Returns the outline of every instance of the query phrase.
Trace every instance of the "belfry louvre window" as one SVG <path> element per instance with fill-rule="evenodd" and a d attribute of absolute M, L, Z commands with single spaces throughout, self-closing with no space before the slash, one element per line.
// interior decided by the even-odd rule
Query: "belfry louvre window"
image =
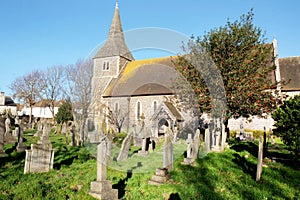
<path fill-rule="evenodd" d="M 110 62 L 107 61 L 103 62 L 103 69 L 104 71 L 108 71 L 109 69 L 109 63 Z"/>

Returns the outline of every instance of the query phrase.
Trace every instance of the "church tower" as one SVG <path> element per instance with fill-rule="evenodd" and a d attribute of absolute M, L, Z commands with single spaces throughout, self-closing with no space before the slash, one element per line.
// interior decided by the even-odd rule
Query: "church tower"
<path fill-rule="evenodd" d="M 94 113 L 93 119 L 101 117 L 96 115 L 101 115 L 101 109 L 103 102 L 102 96 L 105 90 L 111 81 L 118 76 L 122 68 L 126 66 L 127 63 L 134 60 L 132 55 L 126 44 L 124 36 L 119 12 L 118 3 L 116 3 L 114 14 L 106 42 L 104 44 L 98 51 L 93 58 L 94 62 L 94 69 L 92 81 L 92 95 L 91 108 Z"/>

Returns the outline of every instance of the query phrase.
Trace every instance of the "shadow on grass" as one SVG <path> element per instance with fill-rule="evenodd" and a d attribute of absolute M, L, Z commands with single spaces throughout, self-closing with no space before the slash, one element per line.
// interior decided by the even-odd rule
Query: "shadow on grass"
<path fill-rule="evenodd" d="M 181 185 L 173 185 L 179 193 L 171 193 L 169 200 L 184 199 L 190 199 L 192 196 L 192 199 L 213 199 L 220 200 L 224 199 L 215 191 L 215 185 L 214 187 L 215 182 L 218 178 L 217 175 L 210 173 L 208 168 L 203 166 L 206 164 L 201 160 L 197 159 L 196 162 L 200 165 L 196 166 L 183 165 L 179 164 L 176 166 L 177 170 L 171 172 L 171 177 L 175 182 L 179 181 Z"/>
<path fill-rule="evenodd" d="M 253 179 L 255 180 L 256 176 L 256 171 L 257 165 L 254 164 L 250 162 L 244 157 L 240 156 L 240 155 L 236 153 L 232 155 L 236 158 L 232 159 L 232 161 L 240 167 L 242 168 L 243 172 L 249 174 L 252 178 Z"/>
<path fill-rule="evenodd" d="M 129 180 L 132 176 L 132 172 L 130 169 L 127 173 L 127 174 L 126 178 L 119 180 L 118 183 L 113 185 L 112 188 L 114 189 L 118 189 L 118 199 L 119 199 L 123 198 L 125 194 L 125 189 L 127 184 L 128 178 Z"/>
<path fill-rule="evenodd" d="M 258 145 L 252 142 L 239 142 L 237 143 L 236 143 L 230 147 L 232 149 L 236 151 L 237 152 L 247 151 L 252 155 L 255 157 L 259 156 L 258 155 Z"/>

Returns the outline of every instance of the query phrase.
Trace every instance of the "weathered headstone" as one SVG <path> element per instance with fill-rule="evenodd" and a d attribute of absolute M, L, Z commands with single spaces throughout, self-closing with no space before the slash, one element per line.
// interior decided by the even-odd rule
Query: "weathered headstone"
<path fill-rule="evenodd" d="M 261 176 L 262 170 L 263 153 L 263 140 L 261 136 L 259 143 L 258 156 L 257 172 L 256 173 L 256 181 L 259 181 Z"/>
<path fill-rule="evenodd" d="M 205 131 L 205 143 L 204 141 L 205 145 L 205 152 L 210 152 L 210 145 L 211 147 L 210 140 L 210 132 L 209 128 L 206 128 Z"/>
<path fill-rule="evenodd" d="M 67 131 L 67 125 L 65 121 L 62 125 L 62 130 L 61 131 L 62 133 L 66 133 Z"/>
<path fill-rule="evenodd" d="M 23 151 L 25 151 L 27 147 L 26 146 L 23 141 L 23 130 L 22 126 L 20 126 L 20 130 L 18 132 L 18 143 L 17 148 L 16 148 L 18 152 Z M 18 127 L 15 129 L 19 129 L 19 127 Z"/>
<path fill-rule="evenodd" d="M 177 140 L 178 132 L 178 128 L 176 125 L 174 128 L 174 133 L 173 142 L 174 144 Z"/>
<path fill-rule="evenodd" d="M 197 129 L 195 134 L 194 137 L 193 143 L 192 154 L 192 160 L 193 162 L 197 159 L 198 155 L 199 148 L 200 142 L 200 131 L 201 130 Z"/>
<path fill-rule="evenodd" d="M 227 132 L 225 130 L 225 126 L 226 125 L 222 124 L 222 128 L 221 143 L 221 151 L 223 151 L 226 145 Z"/>
<path fill-rule="evenodd" d="M 105 139 L 101 141 L 97 148 L 97 180 L 92 182 L 91 181 L 91 186 L 89 194 L 95 198 L 105 200 L 113 200 L 118 199 L 118 190 L 114 189 L 112 189 L 112 183 L 106 179 L 107 177 L 107 160 L 106 156 L 107 146 Z"/>
<path fill-rule="evenodd" d="M 38 137 L 42 135 L 43 133 L 43 124 L 40 120 L 37 124 L 37 132 L 33 135 L 36 137 Z"/>
<path fill-rule="evenodd" d="M 172 142 L 173 136 L 172 130 L 169 127 L 165 126 L 165 140 L 164 145 L 163 162 L 163 168 L 165 168 L 169 170 L 169 171 L 173 170 L 173 146 Z"/>
<path fill-rule="evenodd" d="M 4 140 L 5 128 L 4 124 L 1 120 L 0 118 L 0 156 L 6 155 L 4 151 Z"/>
<path fill-rule="evenodd" d="M 37 144 L 31 144 L 31 148 L 30 150 L 26 150 L 26 156 L 25 160 L 24 173 L 34 173 L 47 172 L 51 169 L 53 168 L 54 154 L 54 150 L 52 149 L 52 145 L 49 136 L 51 129 L 50 125 L 46 124 L 45 128 L 44 126 L 43 134 Z"/>
<path fill-rule="evenodd" d="M 132 142 L 133 137 L 131 132 L 130 134 L 128 134 L 125 138 L 122 143 L 121 149 L 120 151 L 117 159 L 118 161 L 125 160 L 128 158 L 128 154 L 130 146 Z"/>
<path fill-rule="evenodd" d="M 10 144 L 15 143 L 16 141 L 15 137 L 13 137 L 10 131 L 10 129 L 11 121 L 9 117 L 7 117 L 5 121 L 5 132 L 4 137 L 5 143 Z"/>
<path fill-rule="evenodd" d="M 192 162 L 192 144 L 193 140 L 192 138 L 192 134 L 188 134 L 188 137 L 186 141 L 187 145 L 187 155 L 185 159 L 184 157 L 184 164 L 191 164 Z"/>
<path fill-rule="evenodd" d="M 147 150 L 147 138 L 143 138 L 142 141 L 142 148 L 139 152 L 138 150 L 138 155 L 147 156 L 149 155 L 149 152 Z"/>

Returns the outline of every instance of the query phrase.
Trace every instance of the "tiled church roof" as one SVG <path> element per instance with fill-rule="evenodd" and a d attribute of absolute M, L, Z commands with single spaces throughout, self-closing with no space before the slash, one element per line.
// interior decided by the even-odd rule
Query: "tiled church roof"
<path fill-rule="evenodd" d="M 100 58 L 116 56 L 121 56 L 129 60 L 134 60 L 134 59 L 125 42 L 122 26 L 119 13 L 118 4 L 116 3 L 115 11 L 114 14 L 112 22 L 108 36 L 108 38 L 104 44 L 100 49 L 95 55 L 94 58 Z"/>
<path fill-rule="evenodd" d="M 281 77 L 282 81 L 285 81 L 286 84 L 283 84 L 282 89 L 284 91 L 291 91 L 300 90 L 300 56 L 296 57 L 279 58 L 279 65 Z"/>
<path fill-rule="evenodd" d="M 158 58 L 143 60 L 133 61 L 127 64 L 127 65 L 120 74 L 117 78 L 113 79 L 109 85 L 104 93 L 103 97 L 131 96 L 156 95 L 164 95 L 173 93 L 171 89 L 172 84 L 172 80 L 178 76 L 178 73 L 175 69 L 172 62 L 172 57 L 166 57 L 162 58 Z"/>

